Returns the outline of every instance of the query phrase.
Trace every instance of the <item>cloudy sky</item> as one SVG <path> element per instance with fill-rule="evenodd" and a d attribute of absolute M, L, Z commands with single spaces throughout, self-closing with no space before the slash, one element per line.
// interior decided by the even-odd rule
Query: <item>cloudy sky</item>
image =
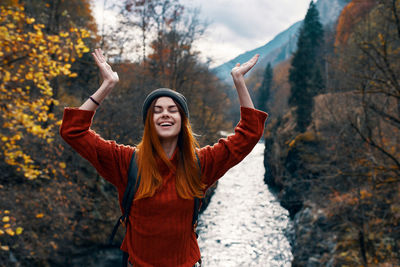
<path fill-rule="evenodd" d="M 286 29 L 294 23 L 303 19 L 309 6 L 310 0 L 202 0 L 181 0 L 181 3 L 190 8 L 200 8 L 200 18 L 210 23 L 202 39 L 198 40 L 195 47 L 200 51 L 203 58 L 212 58 L 212 66 L 216 66 L 230 60 L 240 54 L 263 45 L 270 41 L 279 33 Z M 112 14 L 106 11 L 103 16 L 103 4 L 104 0 L 92 0 L 93 5 L 94 15 L 98 23 L 101 24 L 104 16 L 107 20 L 107 23 L 112 23 Z"/>

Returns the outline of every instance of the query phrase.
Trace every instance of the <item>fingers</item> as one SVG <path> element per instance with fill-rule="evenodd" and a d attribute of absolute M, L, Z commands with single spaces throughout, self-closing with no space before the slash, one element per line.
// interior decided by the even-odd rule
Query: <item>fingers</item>
<path fill-rule="evenodd" d="M 258 60 L 259 56 L 259 54 L 257 54 L 251 58 L 247 63 L 248 63 L 252 66 L 251 67 L 255 65 Z"/>
<path fill-rule="evenodd" d="M 233 69 L 232 70 L 232 75 L 241 75 L 241 76 L 245 75 L 248 71 L 252 69 L 257 62 L 259 57 L 259 54 L 256 54 L 249 60 L 243 64 L 237 63 Z"/>
<path fill-rule="evenodd" d="M 103 63 L 105 62 L 105 58 L 101 49 L 99 48 L 97 48 L 92 54 L 93 57 L 97 65 L 99 66 Z"/>
<path fill-rule="evenodd" d="M 257 55 L 253 56 L 250 60 L 243 64 L 244 65 L 246 65 L 247 71 L 251 69 L 257 62 L 259 57 L 259 54 L 255 54 Z"/>

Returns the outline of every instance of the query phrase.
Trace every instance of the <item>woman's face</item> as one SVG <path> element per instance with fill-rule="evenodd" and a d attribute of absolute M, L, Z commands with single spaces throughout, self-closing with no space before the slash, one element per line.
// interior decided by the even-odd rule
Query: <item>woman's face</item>
<path fill-rule="evenodd" d="M 181 116 L 177 106 L 173 100 L 169 97 L 161 97 L 156 100 L 154 107 L 154 112 L 153 119 L 155 126 L 156 131 L 162 142 L 171 139 L 178 138 L 181 128 Z"/>

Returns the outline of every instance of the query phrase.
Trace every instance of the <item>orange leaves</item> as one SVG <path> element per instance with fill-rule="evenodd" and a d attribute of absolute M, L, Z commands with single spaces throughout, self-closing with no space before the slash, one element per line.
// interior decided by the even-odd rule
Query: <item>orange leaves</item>
<path fill-rule="evenodd" d="M 335 43 L 336 47 L 338 45 L 345 44 L 348 40 L 350 35 L 353 28 L 371 9 L 376 3 L 372 0 L 366 0 L 360 1 L 354 0 L 346 6 L 342 11 L 340 16 L 338 20 L 336 32 L 337 32 Z"/>
<path fill-rule="evenodd" d="M 4 246 L 0 244 L 0 249 L 4 251 L 9 251 L 9 246 Z"/>
<path fill-rule="evenodd" d="M 361 200 L 369 200 L 373 197 L 372 190 L 367 188 L 363 188 L 358 190 L 354 189 L 349 192 L 345 193 L 340 193 L 336 191 L 331 195 L 330 199 L 334 204 L 338 204 L 355 205 L 359 204 Z"/>
<path fill-rule="evenodd" d="M 350 193 L 344 193 L 340 194 L 339 192 L 334 192 L 333 196 L 330 198 L 333 203 L 337 203 L 338 204 L 340 203 L 354 205 L 359 201 L 357 197 L 355 192 L 354 191 Z"/>

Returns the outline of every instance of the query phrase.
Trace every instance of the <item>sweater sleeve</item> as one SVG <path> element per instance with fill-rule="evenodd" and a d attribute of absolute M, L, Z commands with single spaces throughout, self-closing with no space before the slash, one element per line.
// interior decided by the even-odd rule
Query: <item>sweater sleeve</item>
<path fill-rule="evenodd" d="M 83 157 L 89 161 L 96 169 L 99 174 L 118 188 L 125 188 L 127 180 L 127 174 L 131 157 L 134 150 L 134 147 L 117 144 L 115 141 L 105 140 L 103 138 L 90 128 L 95 112 L 93 111 L 81 110 L 77 108 L 65 108 L 62 123 L 60 127 L 60 134 L 65 141 Z"/>
<path fill-rule="evenodd" d="M 269 117 L 267 113 L 255 109 L 249 108 L 241 107 L 241 117 L 240 121 L 235 128 L 235 132 L 233 135 L 220 139 L 215 145 L 202 148 L 198 151 L 202 169 L 202 181 L 209 187 L 227 172 L 231 168 L 244 159 L 252 150 L 263 134 L 265 121 Z"/>

